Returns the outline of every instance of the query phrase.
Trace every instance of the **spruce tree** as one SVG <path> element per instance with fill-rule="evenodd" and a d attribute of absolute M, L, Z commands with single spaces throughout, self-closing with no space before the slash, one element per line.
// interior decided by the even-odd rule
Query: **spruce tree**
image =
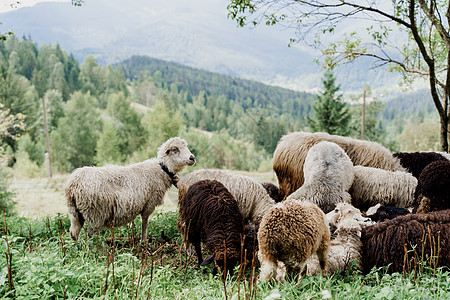
<path fill-rule="evenodd" d="M 322 81 L 324 90 L 321 94 L 317 96 L 317 101 L 312 106 L 314 113 L 313 118 L 308 117 L 307 119 L 310 127 L 313 132 L 326 132 L 330 134 L 342 135 L 343 136 L 348 135 L 350 131 L 349 126 L 351 116 L 347 108 L 347 104 L 342 101 L 342 95 L 336 95 L 340 87 L 335 85 L 336 78 L 332 72 L 326 72 Z"/>

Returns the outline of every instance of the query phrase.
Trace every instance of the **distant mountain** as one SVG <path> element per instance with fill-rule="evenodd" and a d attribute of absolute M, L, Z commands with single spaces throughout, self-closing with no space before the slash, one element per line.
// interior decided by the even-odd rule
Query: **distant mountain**
<path fill-rule="evenodd" d="M 115 63 L 135 55 L 145 55 L 231 76 L 254 80 L 298 90 L 312 90 L 321 87 L 322 70 L 312 60 L 317 54 L 309 47 L 298 45 L 289 48 L 287 44 L 293 32 L 274 27 L 261 26 L 254 29 L 237 27 L 235 22 L 227 18 L 227 0 L 195 0 L 185 1 L 167 0 L 163 1 L 153 0 L 87 0 L 80 8 L 67 3 L 40 3 L 33 7 L 25 7 L 12 12 L 0 14 L 0 31 L 12 30 L 19 36 L 30 36 L 32 40 L 40 44 L 48 44 L 59 43 L 62 48 L 74 54 L 80 62 L 89 54 L 94 55 L 100 63 Z M 370 70 L 370 61 L 360 61 L 356 64 L 347 65 L 337 70 L 336 74 L 342 90 L 357 90 L 369 83 L 373 89 L 393 86 L 399 77 L 382 69 Z"/>

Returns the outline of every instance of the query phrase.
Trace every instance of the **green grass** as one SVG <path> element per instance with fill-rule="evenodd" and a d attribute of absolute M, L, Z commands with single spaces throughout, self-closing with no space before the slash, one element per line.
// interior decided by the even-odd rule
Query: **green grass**
<path fill-rule="evenodd" d="M 434 270 L 428 269 L 418 275 L 386 274 L 382 269 L 374 270 L 367 275 L 362 275 L 354 269 L 325 278 L 320 276 L 303 278 L 299 284 L 292 278 L 283 283 L 272 282 L 267 284 L 255 283 L 256 278 L 249 269 L 241 276 L 239 270 L 224 283 L 220 278 L 211 276 L 211 267 L 196 268 L 196 258 L 186 256 L 180 245 L 181 239 L 176 227 L 176 212 L 157 212 L 152 215 L 149 226 L 150 238 L 148 243 L 144 244 L 139 243 L 140 223 L 139 218 L 129 225 L 114 230 L 114 240 L 110 231 L 105 230 L 99 235 L 87 239 L 83 228 L 78 242 L 72 242 L 68 233 L 70 222 L 64 214 L 44 219 L 34 220 L 21 217 L 6 217 L 7 236 L 5 233 L 5 221 L 2 217 L 0 249 L 3 259 L 0 260 L 0 297 L 7 298 L 15 296 L 16 299 L 226 299 L 264 299 L 270 295 L 285 299 L 323 299 L 327 293 L 334 299 L 450 299 L 450 272 L 438 269 L 434 276 Z M 11 267 L 12 283 L 15 289 L 11 293 L 8 277 L 8 267 L 7 254 L 11 255 Z"/>

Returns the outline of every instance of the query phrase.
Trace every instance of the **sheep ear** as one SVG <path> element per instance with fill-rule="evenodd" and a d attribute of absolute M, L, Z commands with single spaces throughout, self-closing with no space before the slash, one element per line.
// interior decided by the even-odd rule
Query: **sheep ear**
<path fill-rule="evenodd" d="M 200 266 L 204 266 L 210 264 L 214 261 L 214 255 L 212 255 L 209 257 L 200 264 Z"/>

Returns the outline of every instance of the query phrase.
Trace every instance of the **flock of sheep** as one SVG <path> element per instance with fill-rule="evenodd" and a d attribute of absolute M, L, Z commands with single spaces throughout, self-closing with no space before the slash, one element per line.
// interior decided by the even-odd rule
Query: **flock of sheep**
<path fill-rule="evenodd" d="M 194 166 L 195 158 L 189 150 L 186 141 L 178 137 L 168 139 L 158 150 L 157 157 L 139 163 L 126 166 L 84 167 L 74 171 L 68 179 L 65 190 L 71 223 L 70 234 L 76 240 L 85 222 L 89 224 L 89 235 L 97 233 L 103 228 L 112 228 L 126 224 L 140 215 L 142 219 L 142 240 L 147 237 L 148 218 L 157 206 L 163 204 L 163 197 L 172 184 L 178 188 L 179 209 L 177 226 L 187 251 L 197 255 L 199 266 L 214 263 L 214 274 L 219 267 L 225 275 L 232 272 L 236 264 L 250 262 L 256 250 L 260 264 L 260 281 L 265 282 L 272 279 L 283 281 L 287 274 L 294 275 L 331 274 L 349 267 L 353 263 L 366 274 L 374 267 L 388 266 L 388 272 L 408 271 L 410 260 L 419 257 L 433 259 L 436 266 L 450 267 L 450 154 L 439 152 L 393 153 L 378 143 L 322 133 L 292 132 L 281 138 L 274 153 L 273 167 L 278 179 L 278 186 L 245 176 L 231 174 L 224 170 L 199 169 L 179 178 L 177 174 L 186 166 Z M 205 244 L 211 255 L 203 261 L 201 242 Z"/>

